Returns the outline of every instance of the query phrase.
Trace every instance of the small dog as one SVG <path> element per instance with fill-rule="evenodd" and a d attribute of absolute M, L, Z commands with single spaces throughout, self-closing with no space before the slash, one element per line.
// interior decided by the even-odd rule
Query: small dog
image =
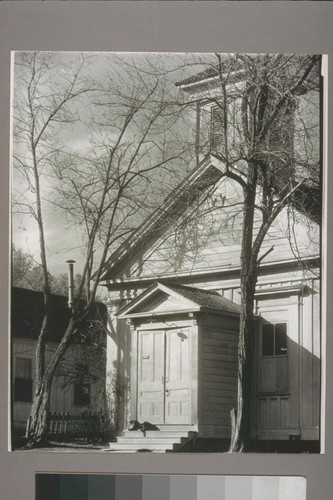
<path fill-rule="evenodd" d="M 133 431 L 140 430 L 145 438 L 146 434 L 146 431 L 156 431 L 160 430 L 157 426 L 151 423 L 146 421 L 142 423 L 136 420 L 130 420 L 128 429 L 129 431 Z"/>

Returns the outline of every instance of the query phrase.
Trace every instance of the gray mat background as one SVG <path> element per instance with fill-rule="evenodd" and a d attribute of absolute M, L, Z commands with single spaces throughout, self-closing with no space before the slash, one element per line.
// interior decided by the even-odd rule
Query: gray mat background
<path fill-rule="evenodd" d="M 79 453 L 8 452 L 8 275 L 9 217 L 9 160 L 10 50 L 156 51 L 182 51 L 327 53 L 329 57 L 329 68 L 333 68 L 333 2 L 278 1 L 256 2 L 237 1 L 233 2 L 185 1 L 174 2 L 59 1 L 5 1 L 0 3 L 0 114 L 1 120 L 0 143 L 0 299 L 0 497 L 4 500 L 34 500 L 34 472 L 134 473 L 203 474 L 298 475 L 306 476 L 308 481 L 308 500 L 331 500 L 333 487 L 333 342 L 331 333 L 333 322 L 333 271 L 330 266 L 333 255 L 332 189 L 333 175 L 328 167 L 327 204 L 328 237 L 327 294 L 327 373 L 325 454 L 319 455 L 203 455 L 139 455 Z M 329 137 L 333 124 L 333 110 L 329 107 Z M 328 139 L 329 158 L 333 158 L 333 143 Z M 329 104 L 333 96 L 333 77 L 329 86 Z"/>

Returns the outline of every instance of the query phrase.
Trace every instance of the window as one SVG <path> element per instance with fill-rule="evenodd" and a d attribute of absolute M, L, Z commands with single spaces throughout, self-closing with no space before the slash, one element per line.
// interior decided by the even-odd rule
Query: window
<path fill-rule="evenodd" d="M 89 406 L 90 404 L 90 384 L 88 383 L 79 383 L 75 382 L 74 385 L 74 405 L 77 406 Z"/>
<path fill-rule="evenodd" d="M 287 323 L 266 323 L 262 325 L 262 356 L 280 356 L 287 355 Z"/>
<path fill-rule="evenodd" d="M 17 357 L 15 361 L 15 370 L 14 393 L 14 402 L 20 402 L 31 403 L 33 394 L 32 367 L 32 360 L 28 358 L 23 358 Z"/>
<path fill-rule="evenodd" d="M 77 373 L 76 380 L 74 383 L 74 406 L 90 406 L 90 383 L 86 380 L 89 376 L 89 366 L 84 363 L 78 363 L 77 368 Z"/>

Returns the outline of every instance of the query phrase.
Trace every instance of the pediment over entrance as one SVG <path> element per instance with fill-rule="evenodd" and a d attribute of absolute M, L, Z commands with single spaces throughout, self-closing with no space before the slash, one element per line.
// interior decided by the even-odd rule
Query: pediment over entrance
<path fill-rule="evenodd" d="M 144 317 L 144 316 L 195 312 L 207 310 L 212 310 L 234 314 L 239 314 L 239 306 L 233 302 L 219 295 L 217 292 L 204 290 L 196 288 L 178 285 L 167 285 L 157 282 L 150 287 L 140 295 L 134 299 L 120 310 L 117 315 L 120 318 L 127 318 Z"/>

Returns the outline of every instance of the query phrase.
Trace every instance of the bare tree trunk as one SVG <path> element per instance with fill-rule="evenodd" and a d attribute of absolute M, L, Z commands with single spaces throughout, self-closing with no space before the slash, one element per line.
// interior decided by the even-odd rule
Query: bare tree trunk
<path fill-rule="evenodd" d="M 51 385 L 53 378 L 53 374 L 49 374 L 48 377 L 44 376 L 42 381 L 39 381 L 39 391 L 35 396 L 32 406 L 27 426 L 26 434 L 27 442 L 27 448 L 31 448 L 42 445 L 46 442 L 49 422 L 50 400 Z"/>
<path fill-rule="evenodd" d="M 36 391 L 27 425 L 26 433 L 27 443 L 27 448 L 31 448 L 42 445 L 47 439 L 50 409 L 50 398 L 53 379 L 57 368 L 71 341 L 77 330 L 76 322 L 73 313 L 63 338 L 46 369 L 43 373 L 39 372 L 39 377 L 36 381 Z M 40 356 L 44 358 L 45 354 L 45 341 L 42 348 L 36 350 L 36 364 L 42 364 L 45 362 L 38 359 Z"/>
<path fill-rule="evenodd" d="M 247 447 L 250 439 L 251 393 L 252 384 L 251 355 L 254 332 L 254 315 L 253 311 L 255 290 L 257 278 L 257 253 L 253 248 L 253 238 L 256 190 L 257 182 L 257 171 L 254 163 L 249 163 L 249 170 L 248 183 L 244 190 L 243 227 L 243 231 L 241 253 L 241 273 L 240 278 L 241 300 L 241 304 L 238 352 L 238 385 L 237 410 L 231 411 L 231 425 L 232 429 L 230 447 L 229 452 L 243 452 Z"/>
<path fill-rule="evenodd" d="M 230 452 L 241 452 L 246 450 L 250 439 L 251 407 L 252 375 L 252 350 L 255 327 L 253 310 L 256 279 L 256 271 L 250 267 L 244 275 L 244 280 L 241 285 L 241 303 L 240 326 L 238 352 L 238 382 L 237 411 L 233 410 L 231 415 L 232 423 L 232 431 L 230 447 Z"/>

